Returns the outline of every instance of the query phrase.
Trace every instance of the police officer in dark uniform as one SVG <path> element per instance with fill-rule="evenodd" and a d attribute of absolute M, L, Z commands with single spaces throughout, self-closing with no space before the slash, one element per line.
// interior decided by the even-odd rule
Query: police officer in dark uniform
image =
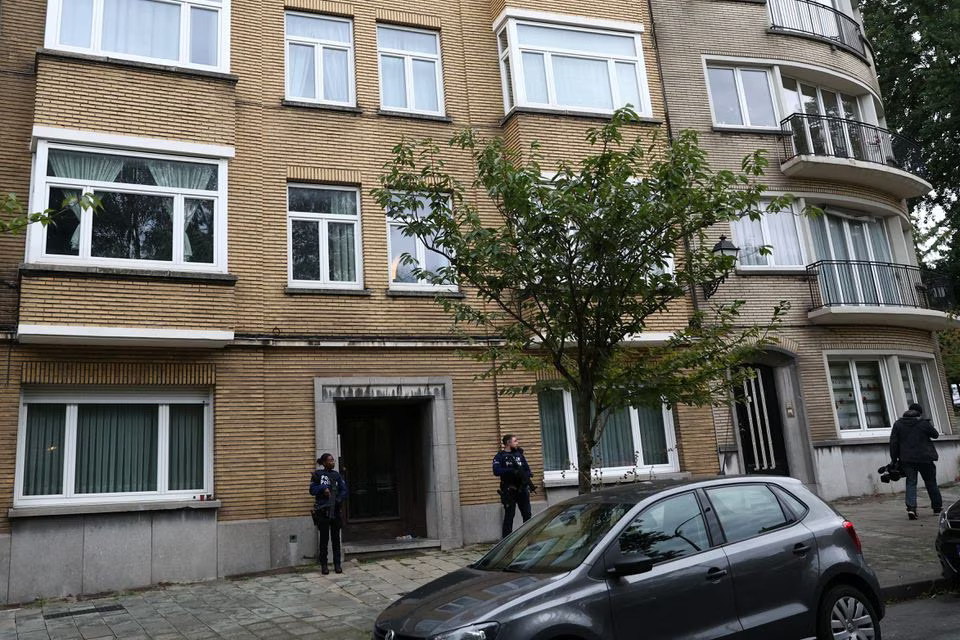
<path fill-rule="evenodd" d="M 502 450 L 494 457 L 492 466 L 494 475 L 500 478 L 500 487 L 499 492 L 504 509 L 504 519 L 502 525 L 502 536 L 505 537 L 512 532 L 516 509 L 519 505 L 520 513 L 524 523 L 531 518 L 530 491 L 535 488 L 532 482 L 532 472 L 523 454 L 523 449 L 519 447 L 519 443 L 516 437 L 511 434 L 507 434 L 502 437 Z"/>
<path fill-rule="evenodd" d="M 312 514 L 313 521 L 318 530 L 319 557 L 322 574 L 329 575 L 328 558 L 328 540 L 332 543 L 334 569 L 336 573 L 342 573 L 341 554 L 341 520 L 342 504 L 347 495 L 347 486 L 341 474 L 334 470 L 335 463 L 334 456 L 325 452 L 316 462 L 322 467 L 314 471 L 311 477 L 310 494 L 316 497 Z"/>

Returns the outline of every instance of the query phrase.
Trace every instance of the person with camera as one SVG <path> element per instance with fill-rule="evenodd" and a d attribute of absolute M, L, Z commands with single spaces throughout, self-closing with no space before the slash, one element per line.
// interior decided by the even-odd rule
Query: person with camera
<path fill-rule="evenodd" d="M 501 438 L 502 448 L 493 459 L 493 474 L 500 479 L 499 493 L 504 507 L 504 517 L 502 525 L 502 537 L 509 535 L 513 529 L 513 524 L 517 507 L 519 507 L 523 523 L 531 518 L 530 492 L 537 490 L 532 481 L 532 472 L 524 456 L 523 450 L 519 445 L 518 439 L 510 433 Z"/>
<path fill-rule="evenodd" d="M 918 517 L 917 510 L 917 478 L 918 474 L 923 478 L 933 512 L 937 515 L 942 509 L 942 497 L 937 484 L 935 461 L 939 458 L 932 441 L 938 438 L 939 434 L 929 419 L 923 417 L 923 407 L 917 403 L 909 404 L 908 410 L 895 423 L 891 431 L 890 444 L 890 453 L 893 464 L 899 463 L 906 481 L 905 501 L 908 518 L 915 521 Z"/>
<path fill-rule="evenodd" d="M 315 503 L 311 515 L 314 523 L 318 530 L 318 556 L 321 566 L 321 574 L 329 575 L 328 554 L 328 541 L 332 546 L 334 570 L 337 574 L 342 573 L 341 551 L 341 528 L 342 504 L 347 495 L 347 485 L 340 473 L 334 470 L 335 464 L 334 455 L 325 452 L 316 462 L 321 468 L 314 471 L 311 477 L 310 494 L 315 496 Z"/>

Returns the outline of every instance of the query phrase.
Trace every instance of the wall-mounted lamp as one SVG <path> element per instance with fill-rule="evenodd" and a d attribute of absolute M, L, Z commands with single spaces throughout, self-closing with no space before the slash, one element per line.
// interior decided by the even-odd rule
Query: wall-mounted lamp
<path fill-rule="evenodd" d="M 738 255 L 740 249 L 730 241 L 729 241 L 725 235 L 721 235 L 719 240 L 714 246 L 712 250 L 714 255 L 720 255 L 731 258 L 735 261 Z M 729 274 L 729 269 L 718 278 L 703 284 L 703 289 L 704 297 L 708 299 L 715 294 L 717 290 Z"/>

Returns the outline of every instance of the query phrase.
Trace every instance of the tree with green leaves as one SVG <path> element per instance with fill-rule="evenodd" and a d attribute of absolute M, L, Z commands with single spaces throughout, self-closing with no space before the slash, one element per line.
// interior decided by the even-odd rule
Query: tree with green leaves
<path fill-rule="evenodd" d="M 26 229 L 28 225 L 35 223 L 46 225 L 56 223 L 56 219 L 59 215 L 68 211 L 78 212 L 84 209 L 100 209 L 100 199 L 93 194 L 71 195 L 64 199 L 59 208 L 49 208 L 39 212 L 29 213 L 18 199 L 15 194 L 11 193 L 0 200 L 0 233 L 17 233 Z"/>
<path fill-rule="evenodd" d="M 733 258 L 713 253 L 707 230 L 747 215 L 756 220 L 763 213 L 761 176 L 768 162 L 760 150 L 743 160 L 741 171 L 712 171 L 694 132 L 684 132 L 670 144 L 640 138 L 624 142 L 624 131 L 636 121 L 636 114 L 626 108 L 616 112 L 611 121 L 586 133 L 591 153 L 578 164 L 563 163 L 545 170 L 535 144 L 525 153 L 511 148 L 503 139 L 483 140 L 472 130 L 459 132 L 450 143 L 454 152 L 469 152 L 476 170 L 476 182 L 466 187 L 447 170 L 442 149 L 430 140 L 398 143 L 373 195 L 389 216 L 436 254 L 432 270 L 405 253 L 403 262 L 416 278 L 435 284 L 457 283 L 467 295 L 436 298 L 451 317 L 453 330 L 476 347 L 469 352 L 486 364 L 486 376 L 507 371 L 530 372 L 529 378 L 551 381 L 503 388 L 504 393 L 527 393 L 560 385 L 574 397 L 579 491 L 590 492 L 594 452 L 611 411 L 623 407 L 713 403 L 746 373 L 737 366 L 772 339 L 788 304 L 783 301 L 770 310 L 769 321 L 754 325 L 741 321 L 742 300 L 698 310 L 664 345 L 639 348 L 631 342 L 646 331 L 651 320 L 676 311 L 676 303 L 706 282 L 715 281 L 733 268 Z M 768 202 L 770 211 L 785 208 L 792 198 L 783 195 Z M 476 203 L 467 195 L 472 191 L 482 194 Z"/>

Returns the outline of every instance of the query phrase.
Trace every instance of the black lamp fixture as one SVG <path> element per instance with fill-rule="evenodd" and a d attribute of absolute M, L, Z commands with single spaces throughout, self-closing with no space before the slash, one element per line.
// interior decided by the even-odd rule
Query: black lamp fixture
<path fill-rule="evenodd" d="M 735 261 L 738 255 L 740 249 L 730 241 L 729 241 L 725 235 L 721 235 L 719 241 L 713 246 L 712 253 L 715 255 L 720 255 L 731 258 Z M 728 269 L 718 278 L 703 284 L 703 289 L 704 297 L 708 299 L 715 294 L 720 285 L 724 282 L 729 273 Z"/>

